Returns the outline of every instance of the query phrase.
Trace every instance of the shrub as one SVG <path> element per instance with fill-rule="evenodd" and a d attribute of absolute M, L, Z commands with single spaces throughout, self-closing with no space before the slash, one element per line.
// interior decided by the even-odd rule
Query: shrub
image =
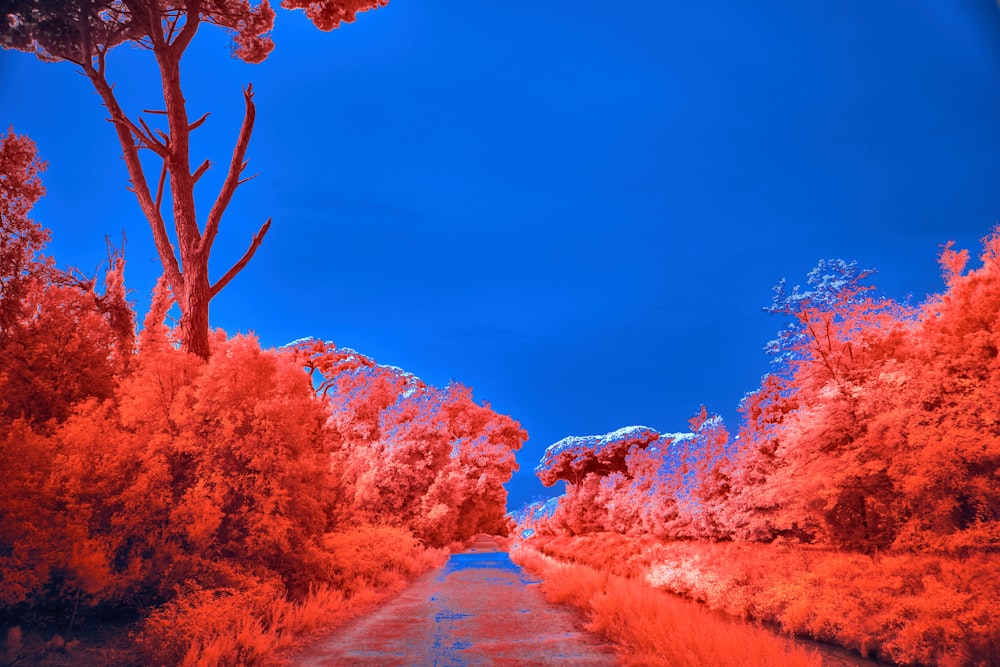
<path fill-rule="evenodd" d="M 197 665 L 201 667 L 230 667 L 261 665 L 277 647 L 280 637 L 271 623 L 271 611 L 283 598 L 284 592 L 277 582 L 267 581 L 258 583 L 255 587 L 203 589 L 193 584 L 174 599 L 158 607 L 145 621 L 140 642 L 151 665 Z"/>
<path fill-rule="evenodd" d="M 443 562 L 447 557 L 447 549 L 426 550 L 408 530 L 400 527 L 363 525 L 343 532 L 328 533 L 324 538 L 325 547 L 332 553 L 333 578 L 338 587 L 350 595 L 366 587 L 398 589 L 415 576 Z"/>

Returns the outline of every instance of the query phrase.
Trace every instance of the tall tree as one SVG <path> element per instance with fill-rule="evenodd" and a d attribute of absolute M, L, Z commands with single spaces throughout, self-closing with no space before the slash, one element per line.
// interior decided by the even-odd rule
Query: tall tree
<path fill-rule="evenodd" d="M 886 471 L 895 449 L 892 443 L 869 430 L 873 414 L 887 410 L 883 397 L 891 391 L 892 361 L 915 323 L 915 309 L 878 295 L 868 279 L 874 271 L 859 269 L 855 262 L 823 261 L 808 275 L 807 290 L 786 290 L 784 280 L 776 288 L 770 312 L 794 319 L 767 348 L 773 356 L 774 372 L 766 377 L 757 391 L 747 396 L 741 410 L 745 417 L 739 440 L 741 452 L 724 521 L 738 537 L 767 540 L 780 536 L 803 540 L 828 542 L 842 548 L 869 550 L 886 547 L 893 541 L 894 527 L 892 505 L 896 490 Z"/>
<path fill-rule="evenodd" d="M 254 4 L 249 0 L 1 0 L 0 5 L 0 47 L 32 52 L 45 61 L 69 61 L 80 66 L 99 94 L 110 115 L 122 149 L 135 196 L 150 225 L 165 277 L 181 312 L 180 326 L 183 348 L 207 359 L 210 352 L 209 303 L 248 263 L 261 244 L 270 226 L 269 218 L 253 236 L 247 252 L 216 281 L 210 281 L 208 262 L 222 217 L 238 186 L 245 182 L 246 155 L 255 119 L 252 85 L 244 90 L 245 114 L 224 182 L 204 221 L 197 220 L 194 186 L 210 166 L 208 159 L 192 170 L 189 135 L 204 123 L 208 113 L 192 121 L 188 115 L 181 80 L 181 59 L 202 23 L 219 26 L 233 34 L 234 56 L 248 63 L 261 63 L 275 46 L 269 36 L 276 15 L 267 0 Z M 108 79 L 107 57 L 114 48 L 126 42 L 152 52 L 157 64 L 165 109 L 151 111 L 166 119 L 166 129 L 153 129 L 141 115 L 131 118 L 123 112 L 114 86 Z M 389 0 L 281 0 L 285 9 L 303 9 L 317 27 L 327 31 L 354 20 L 356 13 L 386 5 Z M 151 187 L 139 157 L 142 150 L 151 151 L 163 162 L 155 188 Z M 169 182 L 172 212 L 163 213 L 164 189 Z M 174 240 L 168 232 L 168 222 L 173 224 Z"/>

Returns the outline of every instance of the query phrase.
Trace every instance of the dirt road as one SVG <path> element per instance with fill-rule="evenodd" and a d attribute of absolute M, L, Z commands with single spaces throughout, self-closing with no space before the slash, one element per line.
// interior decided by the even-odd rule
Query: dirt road
<path fill-rule="evenodd" d="M 444 568 L 426 574 L 396 598 L 369 615 L 359 618 L 294 657 L 291 664 L 300 667 L 399 666 L 411 667 L 534 666 L 562 665 L 585 666 L 608 666 L 616 664 L 614 652 L 595 637 L 581 630 L 581 618 L 573 611 L 546 602 L 535 580 L 518 568 L 491 538 L 480 538 L 466 552 L 452 555 Z"/>

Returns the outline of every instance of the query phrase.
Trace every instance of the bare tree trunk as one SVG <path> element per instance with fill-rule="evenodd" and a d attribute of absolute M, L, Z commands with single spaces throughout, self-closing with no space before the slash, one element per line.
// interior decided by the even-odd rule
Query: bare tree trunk
<path fill-rule="evenodd" d="M 244 268 L 259 247 L 270 225 L 270 219 L 253 235 L 249 249 L 214 285 L 209 280 L 208 262 L 222 216 L 238 186 L 247 180 L 241 176 L 247 165 L 245 157 L 255 118 L 252 87 L 244 89 L 246 111 L 224 182 L 202 227 L 197 218 L 194 191 L 196 183 L 211 165 L 207 159 L 192 173 L 189 153 L 191 132 L 201 126 L 208 114 L 190 123 L 180 81 L 181 56 L 200 25 L 197 2 L 188 8 L 186 21 L 180 29 L 175 22 L 163 28 L 158 5 L 147 6 L 151 44 L 159 66 L 165 109 L 146 112 L 166 116 L 168 131 L 151 128 L 140 115 L 135 122 L 125 115 L 106 76 L 106 50 L 98 49 L 97 56 L 82 65 L 110 113 L 122 148 L 133 191 L 150 225 L 167 282 L 181 311 L 180 328 L 183 349 L 206 359 L 210 354 L 209 303 Z M 163 162 L 155 193 L 149 186 L 138 155 L 143 148 L 158 155 Z M 170 238 L 162 211 L 165 184 L 169 181 L 172 204 L 172 218 L 176 247 Z"/>
<path fill-rule="evenodd" d="M 209 306 L 211 298 L 211 291 L 207 275 L 207 267 L 195 266 L 192 271 L 185 271 L 185 291 L 181 307 L 182 315 L 180 322 L 181 342 L 184 350 L 206 359 L 211 355 L 209 337 L 210 328 L 209 321 Z"/>

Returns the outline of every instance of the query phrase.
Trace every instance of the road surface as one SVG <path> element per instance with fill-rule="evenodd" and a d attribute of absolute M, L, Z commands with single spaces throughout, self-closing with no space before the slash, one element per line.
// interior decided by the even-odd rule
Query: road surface
<path fill-rule="evenodd" d="M 616 664 L 615 652 L 596 637 L 582 630 L 582 618 L 573 610 L 546 602 L 537 582 L 513 563 L 491 538 L 478 538 L 467 552 L 452 555 L 443 568 L 425 574 L 398 596 L 369 615 L 358 618 L 291 658 L 290 664 L 299 667 L 399 666 L 404 667 L 471 667 L 476 666 L 519 667 L 563 665 L 604 667 Z"/>

